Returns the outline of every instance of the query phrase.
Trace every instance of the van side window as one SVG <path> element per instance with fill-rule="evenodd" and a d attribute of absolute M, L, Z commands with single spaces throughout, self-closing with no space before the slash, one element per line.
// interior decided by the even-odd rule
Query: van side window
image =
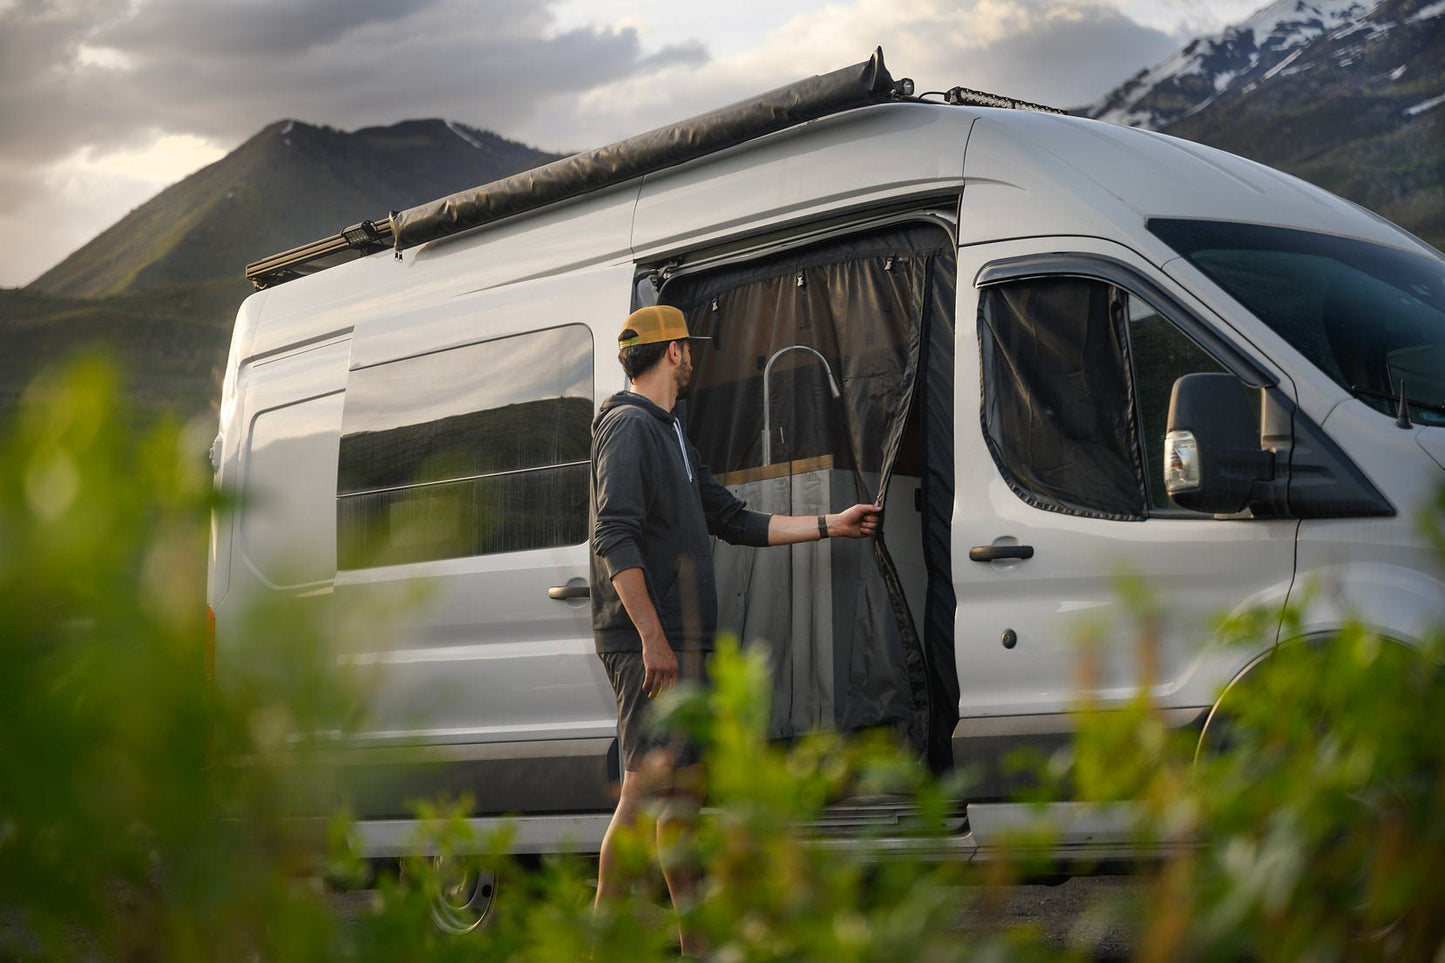
<path fill-rule="evenodd" d="M 984 383 L 983 428 L 990 448 L 1008 483 L 1026 502 L 1048 510 L 1136 520 L 1146 515 L 1142 464 L 1133 441 L 1136 433 L 1132 391 L 1126 360 L 1127 340 L 1123 299 L 1113 285 L 1071 277 L 1031 279 L 987 288 L 981 297 L 980 332 Z"/>
<path fill-rule="evenodd" d="M 1042 277 L 990 286 L 981 293 L 979 330 L 984 382 L 983 423 L 989 448 L 1012 489 L 1028 503 L 1050 511 L 1136 521 L 1158 512 L 1179 513 L 1162 488 L 1162 448 L 1173 381 L 1185 372 L 1223 370 L 1216 361 L 1144 301 L 1109 282 L 1075 277 Z"/>
<path fill-rule="evenodd" d="M 338 568 L 349 569 L 556 547 L 585 542 L 590 424 L 593 408 L 593 346 L 589 328 L 572 325 L 453 348 L 354 370 L 349 379 L 338 461 L 337 524 Z"/>
<path fill-rule="evenodd" d="M 342 416 L 342 396 L 339 392 L 289 403 L 259 413 L 253 420 L 245 444 L 243 487 L 244 504 L 261 510 L 239 512 L 237 516 L 245 556 L 259 574 L 274 586 L 289 588 L 329 580 L 334 574 L 332 519 L 316 516 L 315 507 L 328 499 L 336 453 L 336 432 Z M 335 361 L 338 369 L 344 364 L 344 345 Z"/>
<path fill-rule="evenodd" d="M 1174 382 L 1185 374 L 1204 372 L 1223 372 L 1225 368 L 1143 300 L 1131 296 L 1127 299 L 1131 350 L 1139 412 L 1140 438 L 1151 513 L 1166 512 L 1179 513 L 1188 511 L 1177 506 L 1168 498 L 1164 483 L 1163 453 L 1170 399 Z"/>

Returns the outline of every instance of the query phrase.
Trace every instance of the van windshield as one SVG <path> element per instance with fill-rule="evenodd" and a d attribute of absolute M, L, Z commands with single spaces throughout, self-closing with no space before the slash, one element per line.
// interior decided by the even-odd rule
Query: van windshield
<path fill-rule="evenodd" d="M 1402 391 L 1408 400 L 1410 419 L 1419 424 L 1445 425 L 1445 260 L 1335 236 L 1254 224 L 1176 219 L 1151 219 L 1148 229 L 1208 276 L 1343 387 L 1380 412 L 1395 415 Z"/>

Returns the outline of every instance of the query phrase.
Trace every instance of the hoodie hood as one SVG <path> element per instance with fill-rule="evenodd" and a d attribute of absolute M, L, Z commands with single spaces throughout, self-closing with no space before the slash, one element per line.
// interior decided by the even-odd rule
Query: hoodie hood
<path fill-rule="evenodd" d="M 670 425 L 674 420 L 674 416 L 644 396 L 628 390 L 622 390 L 611 396 L 602 403 L 592 423 L 592 429 L 595 434 L 598 425 L 609 412 L 618 407 L 633 406 L 648 412 L 658 419 Z"/>

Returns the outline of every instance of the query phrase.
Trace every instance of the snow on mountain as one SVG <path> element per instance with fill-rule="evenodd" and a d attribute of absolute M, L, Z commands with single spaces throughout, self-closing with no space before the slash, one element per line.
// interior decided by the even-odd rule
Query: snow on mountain
<path fill-rule="evenodd" d="M 1214 35 L 1195 39 L 1167 60 L 1150 69 L 1143 70 L 1115 90 L 1083 111 L 1087 116 L 1146 129 L 1160 129 L 1207 106 L 1220 94 L 1300 69 L 1295 62 L 1311 43 L 1328 33 L 1339 39 L 1357 31 L 1363 43 L 1375 32 L 1389 28 L 1369 19 L 1382 0 L 1276 0 L 1243 22 Z"/>

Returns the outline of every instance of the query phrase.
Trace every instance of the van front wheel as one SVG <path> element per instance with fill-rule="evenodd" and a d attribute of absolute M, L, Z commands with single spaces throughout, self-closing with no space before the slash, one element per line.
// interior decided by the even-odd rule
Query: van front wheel
<path fill-rule="evenodd" d="M 444 932 L 455 935 L 462 935 L 475 931 L 485 923 L 489 916 L 496 893 L 497 873 L 480 866 L 473 860 L 457 856 L 435 856 L 432 861 L 439 887 L 431 902 L 431 916 L 434 923 Z"/>

